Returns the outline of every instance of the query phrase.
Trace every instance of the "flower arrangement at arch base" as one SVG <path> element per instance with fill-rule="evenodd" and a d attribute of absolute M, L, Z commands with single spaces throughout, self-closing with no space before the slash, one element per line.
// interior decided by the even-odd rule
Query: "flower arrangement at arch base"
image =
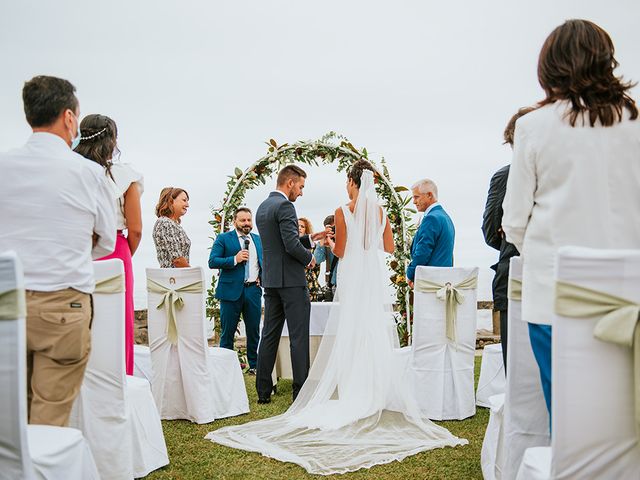
<path fill-rule="evenodd" d="M 406 267 L 410 259 L 409 239 L 415 231 L 410 214 L 416 212 L 407 206 L 411 199 L 403 193 L 409 190 L 405 187 L 392 185 L 384 157 L 380 160 L 379 165 L 369 159 L 366 148 L 358 149 L 345 137 L 334 132 L 329 132 L 318 140 L 312 141 L 301 141 L 291 144 L 286 143 L 279 145 L 273 138 L 267 143 L 268 152 L 244 171 L 237 167 L 227 182 L 227 188 L 220 207 L 213 209 L 213 218 L 209 222 L 213 227 L 215 236 L 227 230 L 231 224 L 234 212 L 242 205 L 247 192 L 256 186 L 263 185 L 284 166 L 293 163 L 314 166 L 336 164 L 338 172 L 346 172 L 352 164 L 361 159 L 369 161 L 374 167 L 375 189 L 390 220 L 396 249 L 387 262 L 393 273 L 390 278 L 392 284 L 396 291 L 395 317 L 401 344 L 407 345 L 409 332 L 408 324 L 411 318 L 409 295 L 409 288 L 405 275 Z M 210 288 L 207 292 L 207 316 L 214 319 L 215 331 L 219 335 L 219 320 L 220 314 L 219 303 L 214 294 L 217 280 L 214 274 Z"/>

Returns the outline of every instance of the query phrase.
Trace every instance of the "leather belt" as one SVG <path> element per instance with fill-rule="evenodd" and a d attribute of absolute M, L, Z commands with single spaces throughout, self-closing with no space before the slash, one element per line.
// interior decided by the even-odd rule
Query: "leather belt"
<path fill-rule="evenodd" d="M 252 281 L 254 282 L 244 282 L 244 285 L 245 287 L 256 286 L 258 285 L 258 282 L 256 281 Z"/>

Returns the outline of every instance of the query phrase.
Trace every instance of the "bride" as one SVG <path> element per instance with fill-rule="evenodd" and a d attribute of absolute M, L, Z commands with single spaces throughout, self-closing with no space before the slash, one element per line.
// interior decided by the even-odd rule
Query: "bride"
<path fill-rule="evenodd" d="M 374 187 L 373 166 L 362 159 L 353 165 L 348 174 L 347 186 L 350 202 L 335 211 L 336 236 L 333 251 L 339 257 L 336 301 L 340 304 L 332 309 L 322 342 L 308 377 L 295 401 L 284 414 L 238 426 L 225 427 L 210 433 L 206 437 L 214 442 L 240 449 L 257 452 L 279 460 L 298 464 L 310 473 L 326 475 L 347 472 L 391 462 L 430 449 L 467 444 L 466 440 L 455 437 L 447 430 L 422 417 L 419 408 L 412 395 L 408 375 L 408 351 L 400 349 L 392 313 L 384 304 L 387 271 L 379 255 L 380 245 L 389 253 L 393 252 L 393 241 L 389 221 L 378 203 Z"/>

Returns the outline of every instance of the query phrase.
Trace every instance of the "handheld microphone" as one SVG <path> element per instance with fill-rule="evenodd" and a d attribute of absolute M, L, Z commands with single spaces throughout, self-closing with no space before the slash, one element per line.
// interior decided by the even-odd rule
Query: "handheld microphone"
<path fill-rule="evenodd" d="M 244 250 L 249 250 L 249 246 L 250 242 L 249 242 L 248 238 L 244 240 Z"/>

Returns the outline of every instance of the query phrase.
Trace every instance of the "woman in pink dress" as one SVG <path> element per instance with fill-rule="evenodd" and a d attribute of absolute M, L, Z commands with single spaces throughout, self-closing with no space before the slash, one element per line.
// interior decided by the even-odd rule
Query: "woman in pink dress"
<path fill-rule="evenodd" d="M 114 253 L 100 260 L 115 258 L 123 260 L 125 275 L 125 357 L 126 373 L 132 376 L 134 367 L 133 349 L 134 339 L 134 314 L 132 257 L 139 245 L 141 239 L 142 229 L 140 198 L 143 191 L 143 177 L 129 165 L 118 162 L 120 154 L 117 144 L 117 126 L 111 118 L 103 115 L 92 114 L 85 116 L 80 125 L 81 133 L 81 141 L 75 151 L 102 166 L 113 188 L 116 209 L 118 233 Z"/>

